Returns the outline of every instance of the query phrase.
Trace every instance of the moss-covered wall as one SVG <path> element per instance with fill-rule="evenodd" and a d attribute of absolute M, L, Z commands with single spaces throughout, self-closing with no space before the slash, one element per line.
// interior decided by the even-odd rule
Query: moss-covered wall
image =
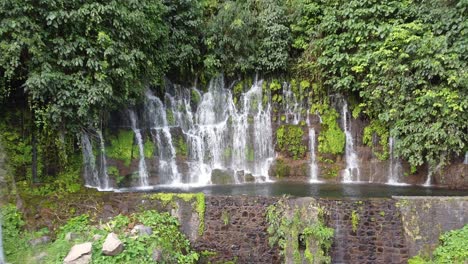
<path fill-rule="evenodd" d="M 439 236 L 442 232 L 452 229 L 457 229 L 468 223 L 468 197 L 398 197 L 382 199 L 344 199 L 257 197 L 243 196 L 205 196 L 201 194 L 159 194 L 125 193 L 100 193 L 93 191 L 88 194 L 65 197 L 51 197 L 47 200 L 34 197 L 23 198 L 23 209 L 30 230 L 47 227 L 52 231 L 71 217 L 86 213 L 96 222 L 118 215 L 153 209 L 170 212 L 179 219 L 182 231 L 189 237 L 195 249 L 206 252 L 204 263 L 224 263 L 235 260 L 239 263 L 311 263 L 311 260 L 331 258 L 331 263 L 406 263 L 408 258 L 417 254 L 427 254 L 437 245 Z M 316 250 L 326 244 L 329 228 L 333 229 L 333 238 L 330 251 L 321 253 Z"/>
<path fill-rule="evenodd" d="M 396 205 L 401 216 L 406 241 L 410 256 L 420 255 L 423 256 L 430 256 L 434 249 L 438 244 L 440 235 L 448 230 L 459 229 L 468 223 L 468 197 L 393 197 L 396 202 Z"/>

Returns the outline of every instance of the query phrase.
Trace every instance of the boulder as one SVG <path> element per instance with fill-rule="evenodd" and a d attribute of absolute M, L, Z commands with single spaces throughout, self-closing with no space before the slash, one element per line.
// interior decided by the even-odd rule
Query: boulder
<path fill-rule="evenodd" d="M 255 182 L 255 177 L 250 173 L 246 174 L 245 174 L 244 178 L 245 182 L 246 182 L 250 183 Z"/>
<path fill-rule="evenodd" d="M 34 247 L 38 245 L 46 244 L 47 243 L 51 241 L 50 237 L 48 236 L 43 236 L 41 237 L 29 240 L 29 244 Z"/>
<path fill-rule="evenodd" d="M 145 225 L 138 224 L 131 230 L 131 234 L 134 235 L 142 236 L 145 235 L 152 235 L 153 232 L 151 227 L 143 226 Z"/>
<path fill-rule="evenodd" d="M 85 242 L 87 243 L 78 244 L 73 246 L 66 257 L 65 258 L 63 263 L 66 264 L 87 264 L 91 262 L 92 252 L 92 243 L 90 242 Z"/>
<path fill-rule="evenodd" d="M 152 257 L 153 261 L 158 262 L 160 262 L 162 259 L 162 250 L 158 248 L 156 249 L 154 249 L 152 253 Z"/>
<path fill-rule="evenodd" d="M 234 184 L 234 171 L 229 170 L 215 169 L 212 171 L 211 178 L 211 182 L 214 184 Z"/>
<path fill-rule="evenodd" d="M 68 232 L 65 236 L 65 240 L 70 242 L 71 241 L 72 241 L 78 238 L 79 237 L 78 234 L 72 232 Z"/>
<path fill-rule="evenodd" d="M 106 238 L 103 245 L 102 250 L 103 255 L 114 256 L 120 254 L 123 250 L 123 243 L 118 237 L 115 233 L 110 233 Z"/>

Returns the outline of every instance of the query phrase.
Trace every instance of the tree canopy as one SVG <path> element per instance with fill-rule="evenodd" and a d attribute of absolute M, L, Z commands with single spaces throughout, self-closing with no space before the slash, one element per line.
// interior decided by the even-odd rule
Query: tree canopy
<path fill-rule="evenodd" d="M 230 76 L 257 72 L 272 74 L 300 75 L 322 90 L 320 94 L 341 93 L 357 97 L 366 117 L 380 122 L 390 130 L 393 137 L 398 138 L 396 151 L 415 166 L 428 162 L 433 166 L 443 163 L 451 155 L 467 151 L 468 133 L 467 24 L 468 3 L 463 0 L 396 1 L 330 0 L 266 0 L 258 1 L 202 0 L 111 1 L 89 0 L 74 1 L 56 0 L 0 0 L 0 98 L 6 99 L 13 94 L 22 94 L 34 114 L 36 123 L 52 128 L 76 132 L 89 125 L 96 126 L 102 113 L 138 101 L 147 86 L 160 84 L 164 76 L 192 79 L 212 76 L 220 71 Z"/>

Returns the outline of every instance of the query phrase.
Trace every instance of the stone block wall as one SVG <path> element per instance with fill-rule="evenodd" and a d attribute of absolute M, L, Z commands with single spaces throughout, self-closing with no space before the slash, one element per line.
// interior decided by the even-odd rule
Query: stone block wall
<path fill-rule="evenodd" d="M 128 214 L 143 210 L 169 211 L 180 220 L 182 230 L 189 238 L 197 251 L 205 250 L 217 253 L 207 259 L 206 263 L 224 263 L 234 260 L 236 264 L 247 263 L 288 263 L 289 259 L 280 255 L 280 248 L 269 246 L 266 217 L 267 207 L 280 201 L 278 197 L 224 196 L 206 196 L 204 218 L 201 220 L 195 208 L 195 202 L 179 199 L 167 204 L 139 193 L 99 193 L 98 195 L 74 197 L 70 199 L 59 199 L 53 197 L 49 200 L 40 200 L 32 209 L 30 203 L 26 203 L 23 209 L 28 220 L 28 228 L 35 229 L 47 227 L 52 231 L 59 224 L 64 224 L 67 218 L 92 211 L 95 218 L 105 221 L 119 214 Z M 437 246 L 440 234 L 449 230 L 461 228 L 468 223 L 468 197 L 394 197 L 385 199 L 361 199 L 287 198 L 291 208 L 302 208 L 304 204 L 313 203 L 314 207 L 308 207 L 301 216 L 301 222 L 306 222 L 317 215 L 316 208 L 321 207 L 325 213 L 325 224 L 335 230 L 333 244 L 331 250 L 332 263 L 406 263 L 408 258 L 418 254 L 427 255 Z M 201 236 L 198 231 L 200 221 L 204 221 L 204 231 Z"/>
<path fill-rule="evenodd" d="M 393 197 L 396 202 L 396 205 L 401 215 L 402 223 L 410 256 L 414 256 L 420 254 L 426 256 L 430 256 L 432 252 L 437 245 L 441 234 L 447 231 L 461 228 L 468 223 L 468 197 Z"/>
<path fill-rule="evenodd" d="M 322 205 L 328 213 L 327 225 L 335 229 L 335 233 L 334 240 L 331 251 L 332 263 L 406 263 L 408 258 L 408 250 L 406 246 L 401 220 L 394 201 L 390 199 L 342 200 L 334 200 L 320 199 Z"/>
<path fill-rule="evenodd" d="M 206 197 L 205 228 L 203 235 L 196 240 L 194 244 L 195 248 L 200 251 L 205 250 L 216 252 L 216 255 L 210 258 L 211 263 L 224 263 L 228 261 L 235 261 L 235 263 L 281 263 L 278 249 L 269 247 L 268 242 L 267 225 L 265 216 L 267 207 L 276 202 L 279 198 L 269 197 L 256 197 L 238 196 L 234 197 L 226 196 L 213 196 Z"/>

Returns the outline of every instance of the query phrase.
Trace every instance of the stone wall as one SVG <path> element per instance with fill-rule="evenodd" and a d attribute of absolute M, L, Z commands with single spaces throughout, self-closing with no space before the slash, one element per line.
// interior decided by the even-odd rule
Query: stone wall
<path fill-rule="evenodd" d="M 391 199 L 342 200 L 331 200 L 321 199 L 322 206 L 328 211 L 328 218 L 327 225 L 335 229 L 334 241 L 331 252 L 332 259 L 332 263 L 406 263 L 408 258 L 408 251 L 406 245 L 400 216 L 395 205 L 395 201 Z"/>
<path fill-rule="evenodd" d="M 234 197 L 224 196 L 206 197 L 205 228 L 203 235 L 196 240 L 194 245 L 197 250 L 206 250 L 218 253 L 209 259 L 213 263 L 224 263 L 228 261 L 237 261 L 234 263 L 281 263 L 278 249 L 269 247 L 268 242 L 267 225 L 265 217 L 267 207 L 276 202 L 279 198 L 267 197 L 254 197 L 240 196 Z"/>
<path fill-rule="evenodd" d="M 438 244 L 439 236 L 448 230 L 459 229 L 468 223 L 468 197 L 394 197 L 398 210 L 401 215 L 406 241 L 410 257 L 419 254 L 426 256 L 431 254 L 433 250 Z"/>
<path fill-rule="evenodd" d="M 106 221 L 116 215 L 151 209 L 170 212 L 180 220 L 182 232 L 186 233 L 195 248 L 200 251 L 208 250 L 217 253 L 206 259 L 206 263 L 224 263 L 230 261 L 237 263 L 292 263 L 288 253 L 285 257 L 280 255 L 279 247 L 269 247 L 266 217 L 267 207 L 280 201 L 278 197 L 224 196 L 206 196 L 204 218 L 200 219 L 196 207 L 196 201 L 175 198 L 172 202 L 162 202 L 151 195 L 135 193 L 96 193 L 78 197 L 74 196 L 69 199 L 52 197 L 48 200 L 34 199 L 37 203 L 27 202 L 23 209 L 28 220 L 28 227 L 32 229 L 47 227 L 51 230 L 64 223 L 68 217 L 85 213 L 91 213 L 93 219 Z M 322 208 L 325 215 L 325 223 L 335 231 L 333 243 L 331 250 L 332 263 L 406 263 L 408 258 L 418 254 L 427 254 L 437 245 L 440 234 L 451 229 L 459 229 L 468 223 L 468 197 L 395 197 L 384 199 L 354 199 L 286 198 L 290 208 L 307 208 L 301 211 L 301 223 L 312 223 L 317 214 L 317 208 Z M 204 229 L 201 236 L 198 232 L 200 221 L 204 221 Z M 292 233 L 285 236 L 289 239 L 296 239 Z"/>

